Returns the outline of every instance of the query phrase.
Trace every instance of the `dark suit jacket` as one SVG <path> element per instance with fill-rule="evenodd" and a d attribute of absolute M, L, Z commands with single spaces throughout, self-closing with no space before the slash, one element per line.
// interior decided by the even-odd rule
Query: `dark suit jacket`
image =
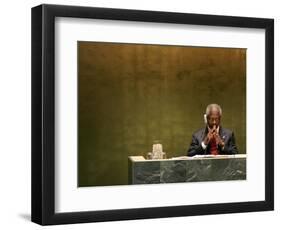
<path fill-rule="evenodd" d="M 210 154 L 209 152 L 210 148 L 209 144 L 205 150 L 203 149 L 201 144 L 207 134 L 208 130 L 207 127 L 199 130 L 192 135 L 192 140 L 189 148 L 187 154 L 189 156 L 199 155 Z M 235 143 L 235 139 L 234 134 L 231 130 L 223 128 L 220 125 L 219 133 L 220 137 L 221 137 L 225 144 L 223 151 L 220 147 L 218 147 L 219 153 L 220 154 L 224 155 L 229 154 L 238 154 L 238 151 Z"/>

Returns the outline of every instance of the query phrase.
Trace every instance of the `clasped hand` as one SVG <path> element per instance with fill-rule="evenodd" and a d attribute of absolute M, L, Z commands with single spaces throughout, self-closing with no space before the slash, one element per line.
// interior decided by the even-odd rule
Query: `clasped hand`
<path fill-rule="evenodd" d="M 207 145 L 208 145 L 211 140 L 214 139 L 215 139 L 217 145 L 222 146 L 220 147 L 224 147 L 224 143 L 217 131 L 217 129 L 215 125 L 212 129 L 209 129 L 208 134 L 206 136 L 204 140 L 204 144 Z"/>

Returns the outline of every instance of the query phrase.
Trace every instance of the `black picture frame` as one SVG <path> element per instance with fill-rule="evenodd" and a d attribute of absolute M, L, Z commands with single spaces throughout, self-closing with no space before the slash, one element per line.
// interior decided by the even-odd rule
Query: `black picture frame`
<path fill-rule="evenodd" d="M 137 219 L 187 216 L 213 214 L 232 213 L 274 210 L 274 204 L 274 19 L 240 17 L 209 15 L 180 13 L 147 11 L 120 9 L 51 5 L 41 5 L 32 8 L 32 205 L 31 210 L 33 222 L 43 225 L 65 224 L 91 222 Z M 265 200 L 233 203 L 205 204 L 147 208 L 78 212 L 55 213 L 55 86 L 55 43 L 55 17 L 121 20 L 130 21 L 164 23 L 202 25 L 265 29 L 265 125 Z"/>

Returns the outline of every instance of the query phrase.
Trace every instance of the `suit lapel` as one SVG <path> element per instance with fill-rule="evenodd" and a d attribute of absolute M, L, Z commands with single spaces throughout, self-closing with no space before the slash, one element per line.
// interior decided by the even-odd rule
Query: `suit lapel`
<path fill-rule="evenodd" d="M 225 133 L 223 128 L 220 126 L 219 134 L 222 140 L 225 141 L 226 139 L 226 133 Z"/>

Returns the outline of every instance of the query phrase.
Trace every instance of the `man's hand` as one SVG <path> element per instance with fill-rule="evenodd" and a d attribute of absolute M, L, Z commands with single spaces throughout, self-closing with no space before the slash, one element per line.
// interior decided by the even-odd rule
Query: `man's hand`
<path fill-rule="evenodd" d="M 216 127 L 215 126 L 211 129 L 209 129 L 209 131 L 205 138 L 204 139 L 204 144 L 207 145 L 208 145 L 211 139 L 214 138 L 215 133 L 216 131 Z"/>
<path fill-rule="evenodd" d="M 215 141 L 216 139 L 216 144 L 223 148 L 225 144 L 224 143 L 220 136 L 216 131 L 214 134 Z"/>

